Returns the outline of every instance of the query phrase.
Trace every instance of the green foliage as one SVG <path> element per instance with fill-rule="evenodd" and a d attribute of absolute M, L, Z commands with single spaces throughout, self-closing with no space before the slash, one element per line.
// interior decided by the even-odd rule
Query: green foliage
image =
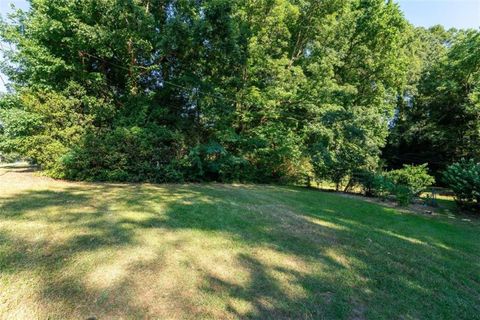
<path fill-rule="evenodd" d="M 395 170 L 388 172 L 387 176 L 397 185 L 403 186 L 407 188 L 413 196 L 417 196 L 428 187 L 435 183 L 434 177 L 430 176 L 428 173 L 427 163 L 419 166 L 408 165 L 404 165 L 402 169 Z"/>
<path fill-rule="evenodd" d="M 0 163 L 13 163 L 22 160 L 22 158 L 19 154 L 15 153 L 0 153 Z"/>
<path fill-rule="evenodd" d="M 379 172 L 373 172 L 365 170 L 355 173 L 354 178 L 354 182 L 362 187 L 364 194 L 368 197 L 378 197 L 385 201 L 395 188 L 395 184 L 385 173 Z"/>
<path fill-rule="evenodd" d="M 82 180 L 120 181 L 127 181 L 136 182 L 140 181 L 161 182 L 173 181 L 178 182 L 183 180 L 182 172 L 175 161 L 175 154 L 180 139 L 172 132 L 164 127 L 152 125 L 142 128 L 136 126 L 128 127 L 117 127 L 113 130 L 105 133 L 97 132 L 96 134 L 88 133 L 78 146 L 76 146 L 62 158 L 66 171 L 67 177 Z"/>
<path fill-rule="evenodd" d="M 191 150 L 189 155 L 183 160 L 183 167 L 189 180 L 197 181 L 214 180 L 224 182 L 236 182 L 245 180 L 249 180 L 246 172 L 249 170 L 248 161 L 243 158 L 235 156 L 230 153 L 220 144 L 213 142 L 211 143 L 197 146 Z"/>
<path fill-rule="evenodd" d="M 407 206 L 411 203 L 414 198 L 415 195 L 409 187 L 401 184 L 394 184 L 393 187 L 390 192 L 395 196 L 395 199 L 400 206 Z"/>
<path fill-rule="evenodd" d="M 5 52 L 8 62 L 1 67 L 12 81 L 17 91 L 0 107 L 3 126 L 2 150 L 11 149 L 33 159 L 52 176 L 86 180 L 155 181 L 248 181 L 285 183 L 298 181 L 313 171 L 319 177 L 325 177 L 340 183 L 356 170 L 377 168 L 398 92 L 405 85 L 407 74 L 409 37 L 412 31 L 396 4 L 379 0 L 313 0 L 299 1 L 287 0 L 123 1 L 105 0 L 61 1 L 32 0 L 30 12 L 17 12 L 0 24 L 0 38 L 13 49 Z"/>
<path fill-rule="evenodd" d="M 464 158 L 480 159 L 480 102 L 479 98 L 480 86 L 480 30 L 445 30 L 438 26 L 428 30 L 418 29 L 419 39 L 414 46 L 416 50 L 412 53 L 417 66 L 415 73 L 411 77 L 411 82 L 399 101 L 390 139 L 385 154 L 390 164 L 396 167 L 406 163 L 415 164 L 429 163 L 429 167 L 436 176 L 450 164 Z"/>
<path fill-rule="evenodd" d="M 369 155 L 356 145 L 352 143 L 345 142 L 335 150 L 330 150 L 323 147 L 314 154 L 313 159 L 313 163 L 314 171 L 317 177 L 317 178 L 329 180 L 335 183 L 338 190 L 340 184 L 353 174 L 354 171 L 365 168 Z"/>
<path fill-rule="evenodd" d="M 472 208 L 480 212 L 480 163 L 474 161 L 473 159 L 467 160 L 462 159 L 460 162 L 452 164 L 444 173 L 444 182 L 452 189 L 455 194 L 456 199 L 459 204 L 465 208 Z"/>
<path fill-rule="evenodd" d="M 61 163 L 61 159 L 71 147 L 77 144 L 89 126 L 90 120 L 78 112 L 81 107 L 81 97 L 68 96 L 51 91 L 45 91 L 34 94 L 25 92 L 16 97 L 14 106 L 0 109 L 0 121 L 2 125 L 0 148 L 4 151 L 18 153 L 40 165 L 51 175 L 55 177 L 64 177 L 64 168 Z"/>
<path fill-rule="evenodd" d="M 394 196 L 399 205 L 405 206 L 411 203 L 413 199 L 417 196 L 424 190 L 435 182 L 434 178 L 428 174 L 428 170 L 426 165 L 416 166 L 410 166 L 406 165 L 403 169 L 395 170 L 387 172 L 374 172 L 366 170 L 356 172 L 353 177 L 354 182 L 361 186 L 366 196 L 371 196 L 378 197 L 384 200 L 390 195 Z"/>

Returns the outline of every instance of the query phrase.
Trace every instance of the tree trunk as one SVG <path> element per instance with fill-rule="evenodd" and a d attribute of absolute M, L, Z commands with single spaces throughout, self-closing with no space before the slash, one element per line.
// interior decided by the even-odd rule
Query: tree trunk
<path fill-rule="evenodd" d="M 344 190 L 345 193 L 349 191 L 351 189 L 352 185 L 352 179 L 350 178 Z"/>

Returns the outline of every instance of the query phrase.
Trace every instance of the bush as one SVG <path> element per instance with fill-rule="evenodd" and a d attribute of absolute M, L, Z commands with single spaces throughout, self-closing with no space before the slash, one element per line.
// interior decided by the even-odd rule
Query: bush
<path fill-rule="evenodd" d="M 412 201 L 415 195 L 412 192 L 410 188 L 404 185 L 394 185 L 392 189 L 391 188 L 391 192 L 395 197 L 395 199 L 400 206 L 408 206 Z"/>
<path fill-rule="evenodd" d="M 448 168 L 443 175 L 445 183 L 453 190 L 457 202 L 461 207 L 475 210 L 480 212 L 480 163 L 477 163 L 473 160 L 463 160 L 448 167 Z"/>
<path fill-rule="evenodd" d="M 13 163 L 22 160 L 22 157 L 17 153 L 1 153 L 0 151 L 0 163 Z"/>
<path fill-rule="evenodd" d="M 417 196 L 423 191 L 435 183 L 434 177 L 430 176 L 428 173 L 427 163 L 419 166 L 406 165 L 401 169 L 391 171 L 387 173 L 387 176 L 393 181 L 395 185 L 399 186 L 400 185 L 408 188 L 409 192 L 411 193 L 412 197 Z"/>
<path fill-rule="evenodd" d="M 392 180 L 388 178 L 385 174 L 377 172 L 365 171 L 360 171 L 355 174 L 353 180 L 354 178 L 355 183 L 360 185 L 366 197 L 378 197 L 385 200 L 394 188 L 394 184 Z"/>
<path fill-rule="evenodd" d="M 181 143 L 182 137 L 164 127 L 155 125 L 149 125 L 142 128 L 136 126 L 128 127 L 118 127 L 113 130 L 101 132 L 88 133 L 81 143 L 62 158 L 63 171 L 68 179 L 81 180 L 111 181 L 128 182 L 138 182 L 142 181 L 158 183 L 169 182 L 183 182 L 183 177 L 176 162 L 176 154 L 174 149 Z"/>
<path fill-rule="evenodd" d="M 241 181 L 249 170 L 248 167 L 248 161 L 242 158 L 229 153 L 219 142 L 210 142 L 209 143 L 196 146 L 189 153 L 182 161 L 182 169 L 190 181 L 209 181 L 232 182 L 236 182 Z"/>
<path fill-rule="evenodd" d="M 434 178 L 428 174 L 426 165 L 420 166 L 405 166 L 401 169 L 383 173 L 379 172 L 362 171 L 355 174 L 354 177 L 355 182 L 361 186 L 366 196 L 371 196 L 378 197 L 384 200 L 390 195 L 394 196 L 399 205 L 405 206 L 412 202 L 413 198 L 418 195 L 426 188 L 434 183 Z"/>

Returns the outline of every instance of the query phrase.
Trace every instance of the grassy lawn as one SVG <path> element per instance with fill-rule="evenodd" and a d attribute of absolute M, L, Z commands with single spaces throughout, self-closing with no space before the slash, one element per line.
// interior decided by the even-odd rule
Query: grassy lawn
<path fill-rule="evenodd" d="M 0 318 L 9 319 L 138 319 L 149 318 L 172 319 L 227 319 L 246 318 L 271 319 L 480 319 L 480 222 L 406 214 L 374 204 L 319 191 L 290 187 L 238 185 L 121 185 L 60 182 L 36 176 L 25 169 L 9 171 L 0 169 Z"/>

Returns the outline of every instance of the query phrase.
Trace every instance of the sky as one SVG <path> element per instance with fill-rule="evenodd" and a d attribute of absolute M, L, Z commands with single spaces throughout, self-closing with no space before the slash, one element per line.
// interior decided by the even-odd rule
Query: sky
<path fill-rule="evenodd" d="M 480 0 L 395 0 L 400 6 L 404 13 L 406 18 L 414 25 L 428 27 L 438 24 L 444 25 L 447 28 L 480 28 Z M 4 17 L 10 10 L 10 3 L 12 3 L 18 8 L 27 9 L 28 5 L 26 0 L 0 0 L 0 14 Z M 0 92 L 5 92 L 5 87 L 0 80 Z M 0 74 L 5 80 L 5 76 Z"/>
<path fill-rule="evenodd" d="M 480 26 L 480 0 L 395 0 L 399 4 L 404 13 L 406 18 L 414 25 L 419 26 L 429 27 L 437 24 L 441 24 L 447 28 L 452 28 L 452 27 L 460 29 L 465 28 L 474 28 L 478 29 Z"/>

